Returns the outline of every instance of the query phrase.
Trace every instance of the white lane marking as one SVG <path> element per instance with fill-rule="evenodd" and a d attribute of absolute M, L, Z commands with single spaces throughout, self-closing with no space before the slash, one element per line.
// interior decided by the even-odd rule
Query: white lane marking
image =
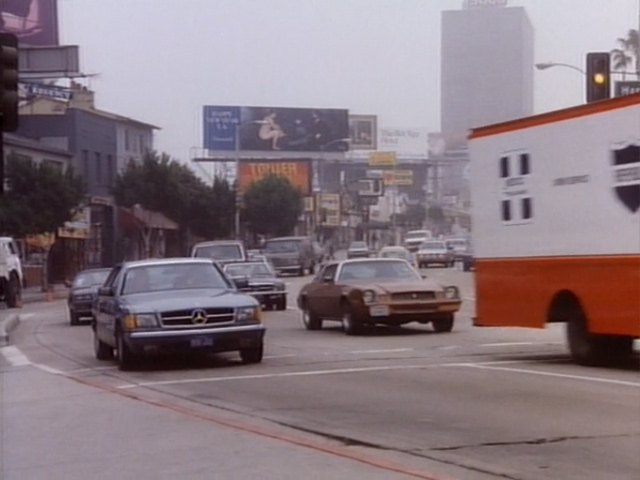
<path fill-rule="evenodd" d="M 30 360 L 15 346 L 11 345 L 9 346 L 0 347 L 0 352 L 5 358 L 12 366 L 25 366 L 31 364 Z"/>
<path fill-rule="evenodd" d="M 577 375 L 531 370 L 519 368 L 503 367 L 490 365 L 488 362 L 483 364 L 475 363 L 464 363 L 444 365 L 442 366 L 463 367 L 481 369 L 494 370 L 533 375 L 544 376 L 559 378 L 588 381 L 598 383 L 616 384 L 617 385 L 630 386 L 640 388 L 640 382 L 634 382 L 582 375 Z"/>
<path fill-rule="evenodd" d="M 119 389 L 129 389 L 141 387 L 184 384 L 195 383 L 204 383 L 219 382 L 237 380 L 247 380 L 290 377 L 296 377 L 341 374 L 396 370 L 423 369 L 431 368 L 429 365 L 401 365 L 399 366 L 389 366 L 371 367 L 351 368 L 328 370 L 321 370 L 297 372 L 288 372 L 268 374 L 245 375 L 237 376 L 213 377 L 190 379 L 171 380 L 150 382 L 141 382 L 133 384 L 124 384 L 117 387 Z"/>
<path fill-rule="evenodd" d="M 300 310 L 296 307 L 289 306 L 288 305 L 287 310 L 298 311 Z"/>
<path fill-rule="evenodd" d="M 282 358 L 295 357 L 298 355 L 294 354 L 283 354 L 281 355 L 277 355 L 263 356 L 263 359 L 269 359 Z"/>
<path fill-rule="evenodd" d="M 70 370 L 63 372 L 63 373 L 67 374 L 71 374 L 84 373 L 97 371 L 114 370 L 115 370 L 119 367 L 113 366 L 104 366 L 100 367 L 90 367 L 78 369 Z"/>
<path fill-rule="evenodd" d="M 399 348 L 395 349 L 390 349 L 364 350 L 360 350 L 352 351 L 349 353 L 355 354 L 359 354 L 380 353 L 392 353 L 403 352 L 412 351 L 415 349 L 411 348 Z"/>
<path fill-rule="evenodd" d="M 518 346 L 533 345 L 537 343 L 531 342 L 499 342 L 497 343 L 493 343 L 479 344 L 479 347 L 493 347 L 512 346 Z"/>
<path fill-rule="evenodd" d="M 65 372 L 62 371 L 53 367 L 48 366 L 43 364 L 33 364 L 33 366 L 41 370 L 51 374 L 58 375 L 65 375 Z"/>
<path fill-rule="evenodd" d="M 30 319 L 31 318 L 35 316 L 35 314 L 33 313 L 21 313 L 19 316 L 21 321 Z"/>
<path fill-rule="evenodd" d="M 476 297 L 474 296 L 462 296 L 463 299 L 475 302 L 476 301 Z"/>

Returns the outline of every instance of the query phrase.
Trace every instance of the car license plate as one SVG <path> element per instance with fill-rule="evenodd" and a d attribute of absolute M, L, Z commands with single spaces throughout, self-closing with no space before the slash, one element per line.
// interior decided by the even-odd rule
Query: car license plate
<path fill-rule="evenodd" d="M 389 307 L 386 305 L 378 305 L 376 306 L 371 306 L 370 309 L 370 316 L 375 317 L 388 316 L 389 314 Z"/>
<path fill-rule="evenodd" d="M 208 347 L 213 346 L 213 338 L 207 337 L 198 337 L 190 339 L 190 346 L 193 347 Z"/>

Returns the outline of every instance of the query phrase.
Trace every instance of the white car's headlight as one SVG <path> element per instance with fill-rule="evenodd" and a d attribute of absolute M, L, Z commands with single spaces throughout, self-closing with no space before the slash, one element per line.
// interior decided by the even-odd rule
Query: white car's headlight
<path fill-rule="evenodd" d="M 236 321 L 243 322 L 251 321 L 256 322 L 260 322 L 261 320 L 260 315 L 260 311 L 259 307 L 241 307 L 236 309 Z"/>
<path fill-rule="evenodd" d="M 459 298 L 459 291 L 457 287 L 455 286 L 449 286 L 444 289 L 445 294 L 445 297 L 449 299 L 454 299 Z"/>
<path fill-rule="evenodd" d="M 126 315 L 123 319 L 122 325 L 125 330 L 131 330 L 145 328 L 154 328 L 158 326 L 157 316 L 151 312 L 146 314 L 132 314 Z"/>
<path fill-rule="evenodd" d="M 375 292 L 372 290 L 366 290 L 362 292 L 362 298 L 364 303 L 367 304 L 371 304 L 375 302 L 377 297 Z"/>

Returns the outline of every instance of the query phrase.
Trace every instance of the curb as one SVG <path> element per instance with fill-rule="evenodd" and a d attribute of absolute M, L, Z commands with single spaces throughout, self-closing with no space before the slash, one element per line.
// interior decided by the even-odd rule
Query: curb
<path fill-rule="evenodd" d="M 15 328 L 20 322 L 19 314 L 15 313 L 10 313 L 6 318 L 0 318 L 0 347 L 5 346 L 9 344 L 9 332 Z"/>

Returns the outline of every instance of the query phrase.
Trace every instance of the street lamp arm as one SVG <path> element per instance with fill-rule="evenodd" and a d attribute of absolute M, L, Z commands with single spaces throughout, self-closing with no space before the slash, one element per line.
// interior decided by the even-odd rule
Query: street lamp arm
<path fill-rule="evenodd" d="M 559 66 L 560 66 L 572 69 L 577 71 L 586 76 L 586 72 L 582 69 L 576 66 L 570 64 L 553 62 L 544 62 L 542 63 L 537 63 L 536 62 L 535 67 L 540 70 L 544 70 L 552 67 Z"/>

